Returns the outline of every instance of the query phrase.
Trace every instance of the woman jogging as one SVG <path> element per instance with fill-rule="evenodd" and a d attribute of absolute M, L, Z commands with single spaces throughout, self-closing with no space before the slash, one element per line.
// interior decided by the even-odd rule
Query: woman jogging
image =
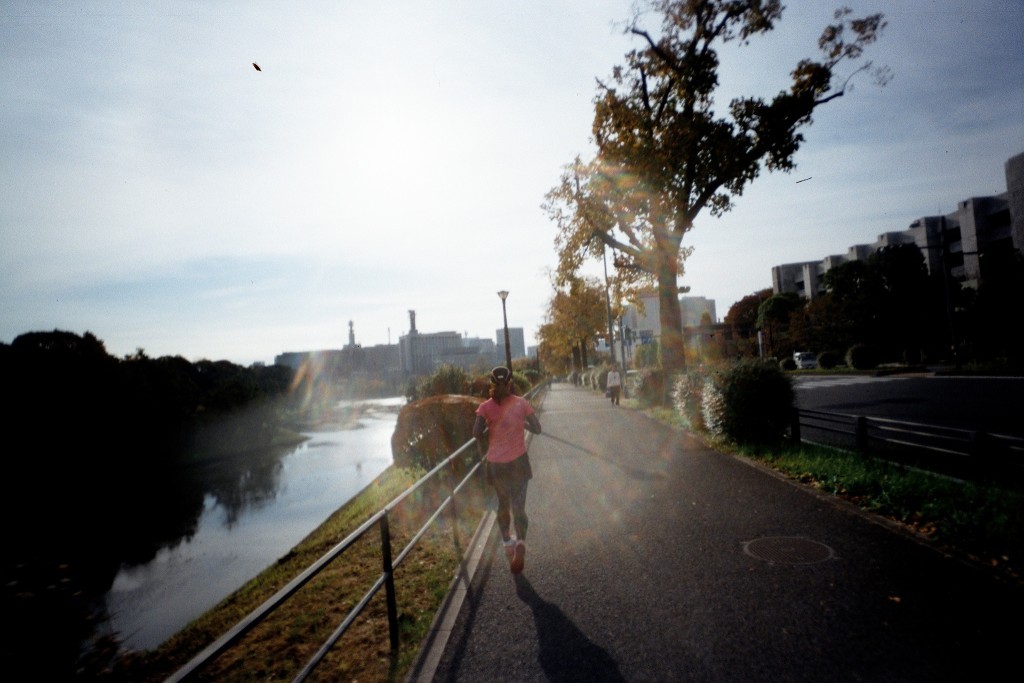
<path fill-rule="evenodd" d="M 508 368 L 500 366 L 493 369 L 490 376 L 490 398 L 478 407 L 473 428 L 473 436 L 478 439 L 478 448 L 483 448 L 479 439 L 487 429 L 489 440 L 485 464 L 487 482 L 493 486 L 498 500 L 497 520 L 511 571 L 517 575 L 523 570 L 525 559 L 525 543 L 528 527 L 528 519 L 525 509 L 527 486 L 532 473 L 525 445 L 524 427 L 535 434 L 541 434 L 541 426 L 529 401 L 512 393 L 512 371 Z M 511 532 L 511 522 L 515 525 L 515 536 Z"/>

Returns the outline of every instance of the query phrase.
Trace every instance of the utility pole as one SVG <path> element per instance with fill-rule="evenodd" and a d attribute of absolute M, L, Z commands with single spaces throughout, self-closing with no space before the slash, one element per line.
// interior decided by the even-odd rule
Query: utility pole
<path fill-rule="evenodd" d="M 606 310 L 607 320 L 608 340 L 611 362 L 615 364 L 616 360 L 614 346 L 614 333 L 611 312 L 609 286 L 607 269 L 606 250 L 606 246 L 603 244 L 602 249 L 606 295 Z"/>

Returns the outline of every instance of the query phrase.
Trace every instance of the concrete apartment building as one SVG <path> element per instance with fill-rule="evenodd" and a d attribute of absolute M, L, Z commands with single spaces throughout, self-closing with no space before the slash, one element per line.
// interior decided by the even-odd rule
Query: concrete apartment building
<path fill-rule="evenodd" d="M 638 306 L 629 305 L 622 319 L 623 328 L 631 330 L 637 343 L 648 343 L 660 336 L 660 305 L 657 292 L 651 291 L 641 294 L 644 309 L 641 314 Z M 706 313 L 713 325 L 717 320 L 715 300 L 699 296 L 681 296 L 679 299 L 683 328 L 699 327 Z"/>
<path fill-rule="evenodd" d="M 661 336 L 660 313 L 660 304 L 657 292 L 653 290 L 641 293 L 640 297 L 643 307 L 643 312 L 638 305 L 629 304 L 616 331 L 615 356 L 618 361 L 624 360 L 627 367 L 631 365 L 633 351 L 637 346 L 655 342 Z M 715 300 L 700 296 L 681 296 L 679 300 L 682 322 L 687 342 L 693 349 L 703 345 L 707 330 L 701 329 L 701 322 L 706 315 L 710 320 L 712 327 L 716 326 L 717 318 Z M 597 347 L 598 352 L 607 353 L 609 349 L 605 341 L 601 340 Z M 621 333 L 627 335 L 629 339 L 624 346 L 620 337 Z"/>
<path fill-rule="evenodd" d="M 823 277 L 830 269 L 846 262 L 866 259 L 883 247 L 898 244 L 915 244 L 921 250 L 929 273 L 947 272 L 950 277 L 965 286 L 976 288 L 983 277 L 979 254 L 988 250 L 1011 249 L 1024 253 L 1024 152 L 1007 160 L 1004 165 L 1007 191 L 995 196 L 974 197 L 960 201 L 955 210 L 946 215 L 921 217 L 913 221 L 906 230 L 881 234 L 874 243 L 851 246 L 845 255 L 830 255 L 820 260 L 779 265 L 772 268 L 772 287 L 775 294 L 790 292 L 796 293 L 809 300 L 824 294 Z"/>

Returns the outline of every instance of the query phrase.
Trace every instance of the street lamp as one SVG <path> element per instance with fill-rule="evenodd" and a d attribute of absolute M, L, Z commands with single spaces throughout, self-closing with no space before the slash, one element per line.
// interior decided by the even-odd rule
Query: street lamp
<path fill-rule="evenodd" d="M 505 301 L 509 293 L 510 292 L 503 290 L 498 292 L 498 295 L 502 302 L 504 329 L 504 341 L 507 367 L 510 373 L 512 371 L 511 352 L 510 348 L 509 333 Z"/>

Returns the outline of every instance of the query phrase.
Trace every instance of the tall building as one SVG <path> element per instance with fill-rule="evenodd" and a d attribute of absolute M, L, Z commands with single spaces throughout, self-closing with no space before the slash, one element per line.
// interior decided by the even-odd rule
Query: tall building
<path fill-rule="evenodd" d="M 650 291 L 641 295 L 644 309 L 642 313 L 639 307 L 631 304 L 627 308 L 622 321 L 624 329 L 628 329 L 636 343 L 648 343 L 660 335 L 660 302 L 656 291 Z M 712 324 L 717 322 L 715 300 L 700 296 L 681 296 L 679 300 L 683 328 L 691 328 L 700 326 L 706 313 Z"/>
<path fill-rule="evenodd" d="M 464 339 L 459 333 L 452 331 L 429 333 L 421 333 L 415 327 L 415 311 L 410 311 L 410 330 L 406 335 L 402 335 L 399 339 L 402 372 L 406 377 L 428 375 L 442 365 L 452 365 L 468 371 L 489 369 L 493 353 L 493 347 L 484 340 L 474 340 Z"/>
<path fill-rule="evenodd" d="M 1007 185 L 1007 200 L 1011 217 L 1011 231 L 1013 245 L 1018 251 L 1024 253 L 1024 151 L 1006 161 L 1004 169 Z"/>
<path fill-rule="evenodd" d="M 513 360 L 526 357 L 526 353 L 524 331 L 522 327 L 509 327 L 509 344 L 511 351 L 511 357 Z M 495 358 L 497 364 L 504 364 L 506 360 L 504 336 L 504 328 L 500 328 L 496 330 L 496 346 L 497 346 Z"/>
<path fill-rule="evenodd" d="M 683 296 L 679 298 L 681 311 L 682 321 L 683 327 L 697 327 L 701 325 L 704 320 L 706 315 L 711 324 L 717 323 L 717 319 L 715 301 L 706 297 L 692 296 Z"/>
<path fill-rule="evenodd" d="M 640 306 L 629 304 L 623 317 L 623 326 L 634 343 L 645 344 L 653 342 L 660 334 L 660 304 L 657 292 L 652 291 L 641 294 L 642 310 Z"/>
<path fill-rule="evenodd" d="M 1004 165 L 1008 191 L 994 196 L 973 197 L 960 201 L 952 212 L 944 215 L 922 217 L 913 221 L 906 230 L 881 234 L 874 243 L 851 246 L 845 255 L 832 255 L 820 260 L 779 265 L 772 268 L 772 284 L 774 293 L 794 292 L 809 300 L 824 294 L 824 276 L 830 269 L 847 262 L 867 259 L 881 248 L 897 244 L 914 244 L 920 249 L 929 273 L 945 273 L 965 286 L 975 288 L 984 277 L 980 255 L 986 251 L 1013 250 L 1024 253 L 1024 152 L 1009 159 Z"/>

